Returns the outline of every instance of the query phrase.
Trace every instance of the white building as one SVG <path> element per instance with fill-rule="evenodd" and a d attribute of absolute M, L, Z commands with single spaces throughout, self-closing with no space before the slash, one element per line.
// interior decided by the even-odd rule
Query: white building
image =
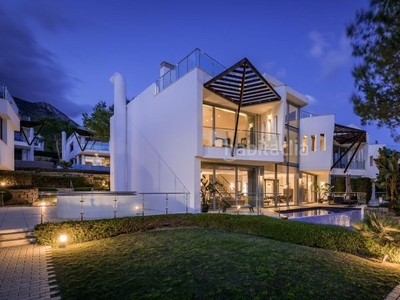
<path fill-rule="evenodd" d="M 162 62 L 159 79 L 131 101 L 126 105 L 125 80 L 118 72 L 110 79 L 114 86 L 114 115 L 111 120 L 111 138 L 110 142 L 111 164 L 111 191 L 165 192 L 190 193 L 189 212 L 199 212 L 201 207 L 201 180 L 219 181 L 217 196 L 211 199 L 211 209 L 248 205 L 258 207 L 274 203 L 297 204 L 317 201 L 313 185 L 321 180 L 330 181 L 330 176 L 344 176 L 344 169 L 358 176 L 370 176 L 364 162 L 364 169 L 353 168 L 354 162 L 365 161 L 369 154 L 366 148 L 365 131 L 335 124 L 334 115 L 300 119 L 300 110 L 307 105 L 307 97 L 269 75 L 263 75 L 245 58 L 227 69 L 200 50 L 196 49 L 176 65 Z M 340 163 L 333 160 L 335 156 L 351 146 L 355 154 L 348 166 L 342 157 Z M 173 195 L 168 199 L 171 210 L 182 211 L 184 199 Z M 349 140 L 340 140 L 339 128 L 350 130 Z M 363 147 L 355 150 L 354 146 L 359 144 Z M 352 146 L 355 136 L 358 140 Z"/>
<path fill-rule="evenodd" d="M 93 134 L 83 129 L 75 128 L 73 133 L 67 139 L 66 132 L 62 132 L 62 161 L 69 161 L 73 163 L 72 168 L 84 170 L 95 170 L 108 171 L 110 166 L 109 143 L 97 141 L 93 138 Z"/>
<path fill-rule="evenodd" d="M 14 131 L 18 131 L 20 128 L 20 119 L 18 113 L 18 109 L 15 104 L 14 100 L 5 85 L 0 84 L 0 170 L 14 170 Z"/>
<path fill-rule="evenodd" d="M 16 131 L 14 134 L 15 158 L 15 160 L 26 161 L 34 161 L 35 151 L 44 151 L 44 141 L 42 137 L 39 133 L 43 125 L 43 122 L 24 120 L 20 120 L 20 131 Z"/>

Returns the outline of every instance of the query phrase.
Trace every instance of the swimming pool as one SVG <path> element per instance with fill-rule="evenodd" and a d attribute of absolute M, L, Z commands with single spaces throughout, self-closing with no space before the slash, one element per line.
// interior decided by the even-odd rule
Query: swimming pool
<path fill-rule="evenodd" d="M 340 226 L 350 227 L 354 223 L 362 220 L 362 210 L 359 208 L 353 208 L 321 207 L 315 207 L 311 208 L 306 208 L 296 209 L 281 211 L 280 214 L 286 216 L 290 220 L 300 221 L 321 224 L 339 225 Z"/>

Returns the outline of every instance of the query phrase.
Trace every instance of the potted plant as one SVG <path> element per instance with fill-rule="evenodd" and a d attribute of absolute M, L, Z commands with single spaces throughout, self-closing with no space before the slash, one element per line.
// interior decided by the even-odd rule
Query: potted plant
<path fill-rule="evenodd" d="M 323 203 L 323 202 L 325 199 L 330 200 L 331 194 L 334 187 L 331 184 L 322 182 L 319 184 L 320 183 L 315 183 L 315 191 L 316 189 L 318 200 L 317 198 L 318 203 Z"/>

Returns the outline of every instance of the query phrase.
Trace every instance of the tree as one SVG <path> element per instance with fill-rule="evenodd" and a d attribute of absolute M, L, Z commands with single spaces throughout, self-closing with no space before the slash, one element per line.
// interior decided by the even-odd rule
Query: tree
<path fill-rule="evenodd" d="M 38 120 L 45 123 L 40 133 L 44 139 L 45 145 L 46 150 L 50 151 L 57 152 L 59 160 L 61 158 L 61 132 L 64 131 L 69 135 L 73 133 L 74 125 L 66 120 L 59 120 L 53 117 L 43 117 Z"/>
<path fill-rule="evenodd" d="M 377 186 L 382 188 L 386 188 L 388 194 L 390 198 L 390 204 L 391 208 L 395 209 L 400 209 L 400 201 L 398 191 L 398 187 L 400 183 L 399 153 L 397 151 L 389 149 L 385 147 L 378 149 L 379 153 L 378 157 L 374 160 L 379 172 L 377 175 Z"/>
<path fill-rule="evenodd" d="M 357 12 L 354 22 L 347 26 L 347 36 L 351 39 L 351 43 L 353 50 L 352 55 L 361 61 L 353 68 L 352 73 L 355 80 L 355 86 L 357 91 L 352 95 L 351 100 L 353 103 L 355 113 L 361 117 L 361 121 L 363 125 L 376 123 L 378 127 L 387 126 L 391 131 L 391 135 L 396 141 L 400 141 L 400 136 L 397 132 L 397 128 L 400 124 L 400 78 L 399 74 L 400 66 L 400 1 L 396 0 L 370 0 L 370 6 L 368 10 L 361 10 Z"/>
<path fill-rule="evenodd" d="M 87 113 L 82 113 L 82 119 L 84 127 L 95 135 L 96 140 L 108 142 L 110 138 L 110 119 L 113 114 L 113 107 L 111 106 L 108 107 L 105 101 L 100 101 L 94 106 L 93 111 L 90 115 Z"/>

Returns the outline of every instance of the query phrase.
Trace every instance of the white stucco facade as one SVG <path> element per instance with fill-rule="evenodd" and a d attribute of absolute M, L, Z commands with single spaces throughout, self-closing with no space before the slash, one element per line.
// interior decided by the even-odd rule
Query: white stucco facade
<path fill-rule="evenodd" d="M 313 185 L 321 180 L 329 183 L 331 176 L 344 176 L 342 165 L 332 168 L 338 146 L 344 149 L 350 145 L 338 145 L 334 143 L 335 126 L 335 115 L 300 118 L 300 110 L 307 105 L 307 98 L 301 93 L 268 75 L 263 76 L 279 97 L 270 102 L 264 101 L 240 107 L 232 101 L 211 90 L 207 85 L 211 81 L 216 80 L 224 73 L 211 75 L 198 66 L 182 72 L 180 63 L 175 66 L 164 62 L 161 66 L 161 80 L 149 86 L 126 105 L 125 84 L 122 75 L 114 75 L 111 80 L 114 85 L 114 115 L 111 119 L 110 152 L 111 166 L 111 191 L 132 191 L 155 194 L 150 204 L 157 211 L 155 203 L 165 206 L 166 192 L 170 210 L 183 212 L 186 204 L 189 212 L 201 212 L 202 180 L 217 181 L 225 188 L 218 192 L 224 200 L 210 199 L 210 205 L 215 209 L 221 209 L 221 203 L 230 207 L 270 205 L 271 200 L 276 203 L 297 204 L 316 201 Z M 347 173 L 359 177 L 367 177 L 376 170 L 368 166 L 364 160 L 378 151 L 369 148 L 369 144 L 364 142 L 355 154 L 358 162 L 356 169 L 348 168 Z M 182 193 L 189 193 L 188 203 L 184 203 Z M 120 80 L 118 85 L 113 78 Z"/>
<path fill-rule="evenodd" d="M 20 127 L 20 119 L 18 115 L 18 111 L 14 101 L 4 85 L 0 85 L 0 126 L 0 170 L 14 170 L 14 131 L 19 131 Z"/>

